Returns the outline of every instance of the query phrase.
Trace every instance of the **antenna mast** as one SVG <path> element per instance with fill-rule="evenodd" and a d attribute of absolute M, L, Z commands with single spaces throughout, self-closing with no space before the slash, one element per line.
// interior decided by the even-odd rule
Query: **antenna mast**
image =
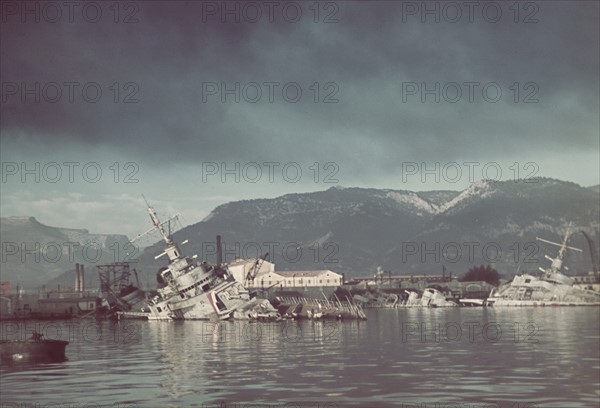
<path fill-rule="evenodd" d="M 575 251 L 582 252 L 582 250 L 578 248 L 568 246 L 567 243 L 571 235 L 570 231 L 571 227 L 571 224 L 569 224 L 566 231 L 565 236 L 562 243 L 558 243 L 536 237 L 537 240 L 553 245 L 560 247 L 559 252 L 556 258 L 552 258 L 545 254 L 546 259 L 551 260 L 551 272 L 556 272 L 560 271 L 564 259 L 568 248 Z"/>
<path fill-rule="evenodd" d="M 161 222 L 156 213 L 154 209 L 148 202 L 143 193 L 142 196 L 146 204 L 149 215 L 153 225 L 153 227 L 147 231 L 139 235 L 130 241 L 132 243 L 149 234 L 157 230 L 159 231 L 162 237 L 166 244 L 170 246 L 174 244 L 170 236 L 170 224 L 171 220 L 176 220 L 181 214 L 176 214 L 166 220 Z M 165 231 L 164 225 L 168 223 L 169 232 Z"/>

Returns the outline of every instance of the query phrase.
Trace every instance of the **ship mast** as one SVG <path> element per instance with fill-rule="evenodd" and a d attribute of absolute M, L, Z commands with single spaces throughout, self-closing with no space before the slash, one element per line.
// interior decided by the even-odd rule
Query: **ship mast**
<path fill-rule="evenodd" d="M 547 240 L 537 237 L 536 239 L 543 242 L 560 247 L 558 254 L 556 258 L 552 258 L 545 254 L 545 258 L 551 261 L 551 266 L 549 270 L 543 271 L 549 274 L 555 273 L 559 272 L 562 267 L 562 264 L 567 252 L 567 248 L 575 251 L 582 252 L 582 250 L 578 248 L 572 247 L 567 245 L 568 240 L 571 235 L 571 223 L 568 226 L 562 243 L 558 243 Z"/>
<path fill-rule="evenodd" d="M 166 244 L 166 250 L 154 258 L 157 259 L 167 254 L 170 260 L 173 261 L 179 258 L 180 254 L 176 244 L 171 238 L 170 234 L 165 229 L 165 224 L 169 223 L 173 220 L 178 220 L 180 214 L 176 214 L 164 221 L 160 221 L 155 211 L 142 194 L 142 196 L 147 206 L 147 210 L 152 221 L 153 227 L 129 241 L 133 243 L 141 238 L 146 236 L 158 230 Z M 183 244 L 187 243 L 187 240 L 182 243 Z"/>
<path fill-rule="evenodd" d="M 132 243 L 149 234 L 157 230 L 158 230 L 166 244 L 171 247 L 174 243 L 171 238 L 169 234 L 165 231 L 164 225 L 171 222 L 173 220 L 177 220 L 180 214 L 176 214 L 166 220 L 161 222 L 152 206 L 149 204 L 144 195 L 142 195 L 147 206 L 147 210 L 152 221 L 153 227 L 141 234 L 136 237 L 130 241 Z"/>
<path fill-rule="evenodd" d="M 146 199 L 144 195 L 142 196 L 147 206 L 147 210 L 154 226 L 152 230 L 157 229 L 160 233 L 164 240 L 167 245 L 173 245 L 173 242 L 170 237 L 165 231 L 163 226 L 165 223 L 170 221 L 173 217 L 162 223 L 160 221 L 154 209 L 150 205 Z"/>

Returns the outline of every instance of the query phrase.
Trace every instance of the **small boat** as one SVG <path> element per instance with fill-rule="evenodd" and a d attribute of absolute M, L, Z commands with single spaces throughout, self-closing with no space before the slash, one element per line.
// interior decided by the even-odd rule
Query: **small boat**
<path fill-rule="evenodd" d="M 43 335 L 34 331 L 31 338 L 24 340 L 0 340 L 0 357 L 3 362 L 27 362 L 31 363 L 54 362 L 59 362 L 66 361 L 65 349 L 69 342 L 61 340 L 51 340 L 43 339 Z"/>

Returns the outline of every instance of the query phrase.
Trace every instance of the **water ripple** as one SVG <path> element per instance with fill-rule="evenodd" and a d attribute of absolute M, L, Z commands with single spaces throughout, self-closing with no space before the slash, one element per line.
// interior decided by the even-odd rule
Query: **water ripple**
<path fill-rule="evenodd" d="M 597 407 L 600 396 L 599 308 L 491 310 L 470 308 L 446 310 L 392 310 L 370 311 L 368 322 L 305 322 L 253 323 L 228 322 L 217 324 L 206 322 L 136 322 L 131 326 L 101 322 L 94 329 L 102 335 L 93 339 L 75 336 L 67 349 L 68 362 L 31 366 L 1 366 L 2 404 L 97 404 L 102 407 L 135 402 L 137 407 L 233 406 L 245 403 L 272 407 L 295 402 L 299 407 L 346 406 L 384 407 L 417 404 L 427 408 L 446 403 L 479 408 L 487 403 L 502 408 L 510 408 L 534 403 L 539 407 Z M 449 340 L 438 330 L 455 326 L 479 328 L 472 339 L 465 330 L 460 338 Z M 502 338 L 493 341 L 482 337 L 481 328 L 486 325 L 502 328 Z M 424 329 L 408 335 L 402 330 Z M 531 337 L 531 326 L 537 330 Z"/>

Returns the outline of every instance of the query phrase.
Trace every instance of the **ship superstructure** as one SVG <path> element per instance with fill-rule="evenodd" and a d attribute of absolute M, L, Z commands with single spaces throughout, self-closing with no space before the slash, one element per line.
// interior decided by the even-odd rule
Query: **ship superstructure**
<path fill-rule="evenodd" d="M 600 305 L 600 293 L 589 290 L 575 288 L 573 279 L 563 273 L 563 263 L 569 250 L 581 252 L 583 250 L 566 245 L 571 235 L 569 225 L 561 244 L 540 238 L 535 238 L 541 242 L 559 247 L 558 255 L 554 258 L 545 254 L 545 258 L 551 262 L 550 267 L 546 269 L 540 267 L 541 275 L 538 276 L 526 273 L 515 276 L 513 280 L 492 291 L 483 305 L 490 306 L 567 306 Z"/>
<path fill-rule="evenodd" d="M 248 292 L 241 283 L 237 282 L 229 272 L 226 265 L 222 263 L 220 247 L 220 237 L 217 237 L 217 249 L 218 257 L 216 266 L 205 262 L 198 262 L 195 254 L 192 258 L 184 256 L 165 228 L 176 216 L 161 222 L 153 208 L 146 201 L 147 209 L 153 225 L 150 230 L 138 236 L 134 241 L 149 233 L 158 231 L 165 244 L 165 250 L 154 258 L 158 259 L 166 255 L 169 260 L 168 266 L 161 268 L 157 274 L 158 287 L 155 295 L 149 297 L 144 314 L 151 320 L 192 319 L 226 319 L 232 316 L 233 312 L 248 305 L 250 298 Z M 185 240 L 181 244 L 186 244 L 189 240 Z"/>

